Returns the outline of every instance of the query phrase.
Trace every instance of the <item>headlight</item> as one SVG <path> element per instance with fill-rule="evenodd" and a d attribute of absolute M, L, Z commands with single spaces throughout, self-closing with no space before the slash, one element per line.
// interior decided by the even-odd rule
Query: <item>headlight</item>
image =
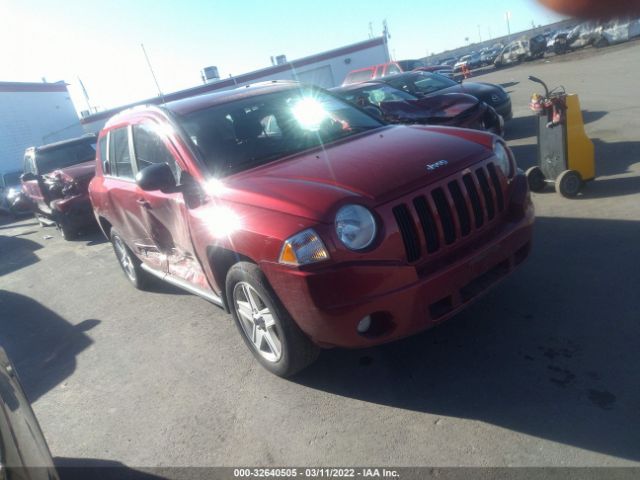
<path fill-rule="evenodd" d="M 507 178 L 513 177 L 514 171 L 514 167 L 512 163 L 511 157 L 505 146 L 502 142 L 496 142 L 494 146 L 494 154 L 496 158 L 496 164 Z"/>
<path fill-rule="evenodd" d="M 323 242 L 313 229 L 307 229 L 293 236 L 285 241 L 280 254 L 279 262 L 285 264 L 298 266 L 310 264 L 323 261 L 329 259 L 329 254 Z"/>
<path fill-rule="evenodd" d="M 19 195 L 20 191 L 20 189 L 13 188 L 9 188 L 7 192 L 6 198 L 9 200 L 12 200 Z"/>
<path fill-rule="evenodd" d="M 344 206 L 338 211 L 335 222 L 336 232 L 339 239 L 349 250 L 362 250 L 370 246 L 376 237 L 377 229 L 375 218 L 371 212 L 366 208 L 362 206 L 353 204 Z"/>

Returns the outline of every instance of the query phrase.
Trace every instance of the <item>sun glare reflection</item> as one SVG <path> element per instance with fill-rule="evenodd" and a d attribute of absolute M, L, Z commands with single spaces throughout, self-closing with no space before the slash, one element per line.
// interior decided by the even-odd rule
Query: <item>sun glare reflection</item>
<path fill-rule="evenodd" d="M 226 187 L 222 180 L 216 178 L 212 178 L 206 182 L 205 186 L 206 192 L 214 196 L 219 196 L 225 192 Z"/>
<path fill-rule="evenodd" d="M 303 128 L 312 131 L 318 131 L 323 121 L 329 117 L 328 113 L 324 108 L 321 102 L 311 97 L 304 97 L 295 104 L 292 108 L 293 115 Z"/>
<path fill-rule="evenodd" d="M 234 211 L 227 207 L 221 206 L 216 206 L 208 210 L 205 221 L 210 232 L 217 238 L 227 237 L 231 235 L 242 228 L 242 220 Z"/>

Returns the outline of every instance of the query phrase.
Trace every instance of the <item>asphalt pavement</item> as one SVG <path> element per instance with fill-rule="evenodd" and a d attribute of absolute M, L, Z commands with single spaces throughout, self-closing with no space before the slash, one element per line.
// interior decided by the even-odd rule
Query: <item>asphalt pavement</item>
<path fill-rule="evenodd" d="M 323 351 L 318 362 L 290 381 L 269 375 L 251 358 L 228 314 L 203 300 L 166 285 L 155 284 L 148 293 L 134 290 L 121 272 L 109 244 L 95 231 L 74 242 L 65 242 L 53 228 L 42 228 L 30 218 L 0 224 L 0 341 L 15 363 L 55 457 L 66 466 L 110 462 L 131 467 L 238 465 L 551 466 L 640 466 L 640 383 L 638 379 L 640 327 L 640 156 L 638 83 L 640 44 L 635 43 L 548 59 L 492 72 L 471 80 L 501 83 L 512 95 L 515 117 L 507 126 L 507 137 L 523 169 L 536 163 L 535 121 L 527 107 L 530 95 L 540 87 L 526 80 L 530 73 L 580 95 L 588 134 L 596 143 L 597 177 L 576 200 L 565 200 L 552 191 L 534 195 L 537 217 L 533 253 L 521 268 L 480 301 L 441 327 L 399 342 L 368 350 Z"/>

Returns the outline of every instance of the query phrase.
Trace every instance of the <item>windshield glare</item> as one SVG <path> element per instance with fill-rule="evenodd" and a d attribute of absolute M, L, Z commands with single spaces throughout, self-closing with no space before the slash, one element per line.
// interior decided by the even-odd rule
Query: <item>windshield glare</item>
<path fill-rule="evenodd" d="M 319 90 L 309 89 L 297 89 L 278 93 L 261 95 L 212 107 L 187 114 L 178 119 L 192 141 L 202 154 L 209 172 L 218 178 L 251 168 L 282 157 L 335 141 L 362 131 L 381 127 L 383 123 L 369 116 L 347 103 Z"/>
<path fill-rule="evenodd" d="M 95 159 L 95 142 L 93 143 L 84 143 L 62 146 L 58 148 L 43 151 L 39 151 L 36 156 L 37 169 L 39 174 L 44 174 L 49 173 L 55 170 L 90 161 Z"/>
<path fill-rule="evenodd" d="M 453 81 L 441 75 L 427 72 L 417 72 L 409 75 L 405 75 L 395 78 L 390 79 L 387 83 L 396 88 L 413 94 L 422 95 L 426 95 L 453 86 L 458 85 Z"/>

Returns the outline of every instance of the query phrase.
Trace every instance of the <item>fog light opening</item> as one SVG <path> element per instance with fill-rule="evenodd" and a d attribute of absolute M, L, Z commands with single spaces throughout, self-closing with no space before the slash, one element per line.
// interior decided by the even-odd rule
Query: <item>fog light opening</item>
<path fill-rule="evenodd" d="M 359 322 L 356 329 L 358 333 L 363 336 L 372 338 L 387 335 L 393 331 L 395 327 L 393 320 L 393 316 L 388 312 L 382 311 L 374 312 L 362 318 Z"/>
<path fill-rule="evenodd" d="M 362 334 L 366 334 L 369 330 L 371 326 L 371 316 L 368 315 L 361 319 L 357 326 L 357 329 L 358 333 Z"/>

